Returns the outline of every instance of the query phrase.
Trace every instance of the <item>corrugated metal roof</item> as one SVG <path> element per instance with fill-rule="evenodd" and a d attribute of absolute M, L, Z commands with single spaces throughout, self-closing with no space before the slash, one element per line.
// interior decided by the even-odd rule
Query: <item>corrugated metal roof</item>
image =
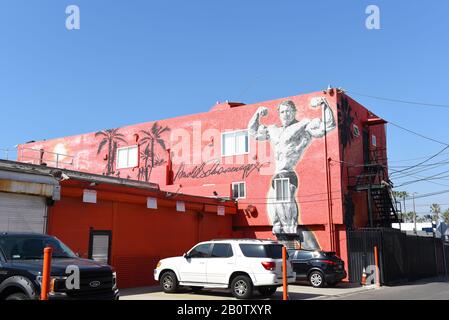
<path fill-rule="evenodd" d="M 41 179 L 45 180 L 44 177 L 38 178 L 37 176 L 47 176 L 50 184 L 51 179 L 55 179 L 57 185 L 59 180 L 64 180 L 64 175 L 68 178 L 76 180 L 99 183 L 106 183 L 110 184 L 121 185 L 138 188 L 145 189 L 159 190 L 159 185 L 154 183 L 144 182 L 133 180 L 87 173 L 76 171 L 39 165 L 25 163 L 14 161 L 0 160 L 0 173 L 2 170 L 15 173 L 9 175 L 11 177 L 22 174 L 27 174 L 27 179 L 31 180 L 36 179 Z M 3 172 L 4 176 L 8 176 L 7 172 Z M 32 182 L 39 182 L 37 181 L 29 181 Z M 18 180 L 14 178 L 13 180 Z"/>

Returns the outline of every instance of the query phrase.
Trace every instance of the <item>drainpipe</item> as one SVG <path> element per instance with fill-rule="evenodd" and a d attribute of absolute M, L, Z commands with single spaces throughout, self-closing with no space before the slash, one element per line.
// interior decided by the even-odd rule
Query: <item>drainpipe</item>
<path fill-rule="evenodd" d="M 331 158 L 327 158 L 326 164 L 326 168 L 327 192 L 328 203 L 329 229 L 330 242 L 331 246 L 331 251 L 335 251 L 336 247 L 335 238 L 335 233 L 333 220 L 332 199 L 332 188 L 330 170 L 330 166 Z"/>
<path fill-rule="evenodd" d="M 335 251 L 335 243 L 334 245 L 335 239 L 333 230 L 332 205 L 331 193 L 330 170 L 330 164 L 331 158 L 328 158 L 327 134 L 326 119 L 326 113 L 324 107 L 323 109 L 324 134 L 324 138 L 325 168 L 326 177 L 327 191 L 328 214 L 329 237 L 330 246 L 331 246 L 330 251 Z"/>

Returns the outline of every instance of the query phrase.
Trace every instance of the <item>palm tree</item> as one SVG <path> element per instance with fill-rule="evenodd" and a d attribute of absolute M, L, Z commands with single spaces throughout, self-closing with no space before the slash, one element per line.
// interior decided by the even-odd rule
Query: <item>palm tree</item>
<path fill-rule="evenodd" d="M 449 208 L 445 210 L 442 215 L 443 218 L 445 223 L 449 225 Z"/>
<path fill-rule="evenodd" d="M 124 135 L 118 132 L 119 129 L 106 129 L 108 130 L 103 130 L 95 133 L 95 137 L 102 137 L 102 139 L 98 146 L 97 155 L 101 152 L 105 145 L 107 144 L 108 148 L 106 171 L 105 171 L 104 175 L 109 175 L 114 174 L 114 166 L 117 148 L 119 142 L 127 143 Z"/>
<path fill-rule="evenodd" d="M 408 192 L 404 191 L 393 191 L 394 197 L 397 198 L 395 197 L 402 199 L 403 201 L 403 207 L 401 211 L 404 212 L 406 212 L 406 203 L 405 201 L 409 196 Z M 401 220 L 403 219 L 401 216 Z"/>
<path fill-rule="evenodd" d="M 343 95 L 338 104 L 337 103 L 338 117 L 338 124 L 340 136 L 340 142 L 343 148 L 343 161 L 344 159 L 344 152 L 347 146 L 351 144 L 354 139 L 353 130 L 354 117 L 352 115 L 352 109 L 347 98 Z"/>
<path fill-rule="evenodd" d="M 433 218 L 434 218 L 438 224 L 439 216 L 441 213 L 441 208 L 439 204 L 433 203 L 430 207 L 430 212 L 434 214 Z"/>
<path fill-rule="evenodd" d="M 157 122 L 154 122 L 150 130 L 140 130 L 144 135 L 139 144 L 141 146 L 145 145 L 145 148 L 141 155 L 145 162 L 144 166 L 139 172 L 139 179 L 143 177 L 147 183 L 150 178 L 152 170 L 154 167 L 163 163 L 155 153 L 154 149 L 156 144 L 160 145 L 165 151 L 166 148 L 165 143 L 161 136 L 164 132 L 169 132 L 171 128 L 159 126 Z M 151 163 L 148 162 L 151 161 Z"/>
<path fill-rule="evenodd" d="M 414 222 L 414 212 L 406 212 L 404 213 L 403 214 L 403 222 Z"/>
<path fill-rule="evenodd" d="M 340 142 L 342 146 L 342 162 L 344 167 L 346 165 L 345 160 L 345 151 L 348 145 L 350 145 L 354 138 L 353 132 L 352 130 L 354 119 L 352 115 L 352 109 L 347 98 L 343 94 L 340 100 L 337 104 L 338 118 L 338 126 L 340 138 Z M 352 228 L 353 226 L 354 205 L 351 199 L 351 195 L 349 191 L 346 191 L 344 197 L 344 207 L 346 223 L 347 227 Z M 343 175 L 345 170 L 341 170 L 341 181 L 344 177 Z"/>

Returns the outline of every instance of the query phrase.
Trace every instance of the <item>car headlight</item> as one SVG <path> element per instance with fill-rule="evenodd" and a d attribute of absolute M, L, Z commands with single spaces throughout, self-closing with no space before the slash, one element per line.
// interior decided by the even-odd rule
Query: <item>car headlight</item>
<path fill-rule="evenodd" d="M 51 276 L 50 279 L 49 293 L 51 293 L 59 291 L 61 289 L 65 289 L 65 282 L 67 279 L 67 277 L 59 276 Z M 42 281 L 43 277 L 39 275 L 39 276 L 36 277 L 36 281 L 42 288 Z M 64 285 L 61 285 L 61 283 L 64 283 Z"/>

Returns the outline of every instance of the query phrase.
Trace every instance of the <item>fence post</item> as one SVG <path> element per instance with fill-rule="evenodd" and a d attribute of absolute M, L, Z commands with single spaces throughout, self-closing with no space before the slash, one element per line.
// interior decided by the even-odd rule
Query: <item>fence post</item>
<path fill-rule="evenodd" d="M 447 265 L 446 250 L 446 246 L 443 240 L 443 251 L 444 267 L 444 274 L 447 278 L 447 270 L 449 266 Z"/>
<path fill-rule="evenodd" d="M 374 254 L 376 270 L 376 287 L 379 288 L 380 286 L 380 270 L 379 266 L 378 251 L 378 247 L 376 246 L 374 246 Z"/>

